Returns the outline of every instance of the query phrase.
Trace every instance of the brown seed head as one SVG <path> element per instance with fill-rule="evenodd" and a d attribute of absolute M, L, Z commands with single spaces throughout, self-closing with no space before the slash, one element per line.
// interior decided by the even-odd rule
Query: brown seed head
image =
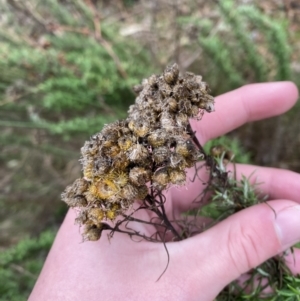
<path fill-rule="evenodd" d="M 130 120 L 129 123 L 129 128 L 139 137 L 143 137 L 148 133 L 150 129 L 150 125 L 148 121 L 140 119 L 136 120 Z"/>
<path fill-rule="evenodd" d="M 178 104 L 176 100 L 177 99 L 170 97 L 172 98 L 170 98 L 167 100 L 168 106 L 169 111 L 173 113 L 176 113 L 178 109 Z"/>
<path fill-rule="evenodd" d="M 98 199 L 95 195 L 90 192 L 90 188 L 85 194 L 85 197 L 87 201 L 88 205 L 96 203 Z"/>
<path fill-rule="evenodd" d="M 191 75 L 192 77 L 193 78 L 186 80 L 185 84 L 187 89 L 191 91 L 193 91 L 199 89 L 199 85 L 200 86 L 198 82 L 196 81 L 195 80 L 195 75 L 193 74 Z"/>
<path fill-rule="evenodd" d="M 180 185 L 184 185 L 186 180 L 186 175 L 185 171 L 178 168 L 175 169 L 171 168 L 170 167 L 169 172 L 168 170 L 169 174 L 170 180 L 172 184 Z"/>
<path fill-rule="evenodd" d="M 122 207 L 118 204 L 113 204 L 111 208 L 109 210 L 105 212 L 106 216 L 106 218 L 111 219 L 109 220 L 114 220 L 119 214 L 119 212 L 121 208 Z"/>
<path fill-rule="evenodd" d="M 138 189 L 134 185 L 128 184 L 127 184 L 121 191 L 120 193 L 124 199 L 126 199 L 133 202 L 135 200 L 138 198 Z"/>
<path fill-rule="evenodd" d="M 148 139 L 148 143 L 153 147 L 157 147 L 165 145 L 168 141 L 168 136 L 169 136 L 167 132 L 163 129 L 159 129 L 152 132 L 150 134 L 147 138 Z"/>
<path fill-rule="evenodd" d="M 102 146 L 107 148 L 117 144 L 117 141 L 119 137 L 119 132 L 116 127 L 115 125 L 110 131 L 108 126 L 105 134 L 103 134 L 102 142 Z"/>
<path fill-rule="evenodd" d="M 70 207 L 82 207 L 87 205 L 87 201 L 84 195 L 86 191 L 87 191 L 89 186 L 89 182 L 88 182 L 82 178 L 75 180 L 73 184 L 68 186 L 62 194 L 61 196 L 63 201 Z"/>
<path fill-rule="evenodd" d="M 148 78 L 148 83 L 151 87 L 156 89 L 157 88 L 158 78 L 156 75 L 151 75 L 149 79 Z"/>
<path fill-rule="evenodd" d="M 173 84 L 177 81 L 179 74 L 179 68 L 177 64 L 176 63 L 172 65 L 167 67 L 164 71 L 163 76 L 165 81 L 169 84 Z"/>
<path fill-rule="evenodd" d="M 186 99 L 181 99 L 178 104 L 179 110 L 181 112 L 185 114 L 189 114 L 188 113 L 191 109 L 192 105 L 190 100 Z"/>
<path fill-rule="evenodd" d="M 161 168 L 154 173 L 152 177 L 154 187 L 155 187 L 160 190 L 164 189 L 170 182 L 170 180 L 167 168 Z"/>
<path fill-rule="evenodd" d="M 98 141 L 86 141 L 84 145 L 81 149 L 81 152 L 83 156 L 94 156 L 98 153 L 99 149 L 99 146 L 97 142 Z"/>
<path fill-rule="evenodd" d="M 66 197 L 64 193 L 62 195 L 62 199 L 68 206 L 72 208 L 77 207 L 83 207 L 87 205 L 87 201 L 85 197 L 84 196 L 80 196 Z"/>
<path fill-rule="evenodd" d="M 160 94 L 162 98 L 163 99 L 168 98 L 173 94 L 173 90 L 171 86 L 167 83 L 161 83 L 159 89 L 160 87 Z"/>
<path fill-rule="evenodd" d="M 166 161 L 168 161 L 169 158 L 171 153 L 169 148 L 165 146 L 161 146 L 161 147 L 154 148 L 152 155 L 154 162 L 158 164 L 162 163 Z"/>
<path fill-rule="evenodd" d="M 99 158 L 95 159 L 93 163 L 94 163 L 92 171 L 92 175 L 95 177 L 99 177 L 102 176 L 108 172 L 111 167 L 111 159 L 107 157 L 97 157 Z"/>
<path fill-rule="evenodd" d="M 199 114 L 199 107 L 195 105 L 192 105 L 192 106 L 189 112 L 188 113 L 189 116 L 194 118 L 198 116 Z"/>
<path fill-rule="evenodd" d="M 128 155 L 129 160 L 136 163 L 144 161 L 148 159 L 149 154 L 147 150 L 143 145 L 139 144 L 135 144 L 129 149 L 127 153 Z"/>
<path fill-rule="evenodd" d="M 112 166 L 114 169 L 122 171 L 126 169 L 130 163 L 129 159 L 127 154 L 123 152 L 120 152 L 114 159 L 112 163 Z"/>
<path fill-rule="evenodd" d="M 184 140 L 186 139 L 181 139 L 177 141 L 177 144 L 175 150 L 176 153 L 185 157 L 191 156 L 194 152 L 197 152 L 197 150 L 195 146 L 191 140 L 190 139 Z"/>
<path fill-rule="evenodd" d="M 172 153 L 170 157 L 170 165 L 172 168 L 176 168 L 176 167 L 180 166 L 181 163 L 185 160 L 183 156 L 177 153 Z"/>
<path fill-rule="evenodd" d="M 103 210 L 100 208 L 91 208 L 88 212 L 88 217 L 94 224 L 99 225 L 103 219 L 105 215 Z"/>
<path fill-rule="evenodd" d="M 87 210 L 81 210 L 79 214 L 75 220 L 75 224 L 83 225 L 84 224 L 88 221 Z"/>
<path fill-rule="evenodd" d="M 189 119 L 187 114 L 183 113 L 178 113 L 176 116 L 176 123 L 179 127 L 186 128 L 189 123 Z"/>
<path fill-rule="evenodd" d="M 161 128 L 169 132 L 173 131 L 175 127 L 175 117 L 174 115 L 167 112 L 162 112 L 160 120 Z"/>
<path fill-rule="evenodd" d="M 129 173 L 129 178 L 130 182 L 136 186 L 141 186 L 145 184 L 150 181 L 151 175 L 151 171 L 146 169 L 142 167 L 135 167 L 131 169 Z"/>
<path fill-rule="evenodd" d="M 117 156 L 120 152 L 121 151 L 118 145 L 116 144 L 114 145 L 109 146 L 111 147 L 107 147 L 103 148 L 103 153 L 106 157 L 113 158 Z"/>
<path fill-rule="evenodd" d="M 132 145 L 134 143 L 134 139 L 135 140 L 133 136 L 126 135 L 128 136 L 121 136 L 118 140 L 118 144 L 121 150 L 124 151 L 128 150 Z"/>
<path fill-rule="evenodd" d="M 98 226 L 94 225 L 87 225 L 84 227 L 83 236 L 83 240 L 86 241 L 97 241 L 101 237 L 102 229 L 102 225 Z"/>
<path fill-rule="evenodd" d="M 137 199 L 141 200 L 145 199 L 145 198 L 148 194 L 148 187 L 145 185 L 137 187 L 138 194 L 137 195 Z"/>
<path fill-rule="evenodd" d="M 138 95 L 143 89 L 143 85 L 139 84 L 140 85 L 136 85 L 132 88 L 134 92 Z"/>

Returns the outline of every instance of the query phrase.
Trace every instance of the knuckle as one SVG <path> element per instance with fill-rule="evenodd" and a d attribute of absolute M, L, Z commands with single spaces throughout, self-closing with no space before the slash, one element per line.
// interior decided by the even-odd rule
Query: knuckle
<path fill-rule="evenodd" d="M 256 266 L 262 261 L 263 261 L 261 257 L 262 243 L 263 238 L 261 236 L 261 232 L 255 227 L 251 225 L 244 225 L 240 223 L 229 229 L 228 234 L 228 254 L 233 265 L 239 274 L 243 274 Z"/>

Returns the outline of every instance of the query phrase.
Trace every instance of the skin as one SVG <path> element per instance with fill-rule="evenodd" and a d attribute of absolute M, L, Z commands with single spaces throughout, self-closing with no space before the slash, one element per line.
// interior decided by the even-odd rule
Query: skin
<path fill-rule="evenodd" d="M 255 179 L 262 183 L 260 187 L 262 193 L 269 195 L 269 203 L 276 212 L 276 216 L 267 204 L 261 204 L 245 209 L 221 222 L 203 233 L 180 242 L 168 242 L 167 246 L 170 256 L 169 267 L 159 281 L 156 281 L 166 267 L 167 255 L 162 244 L 143 241 L 136 243 L 127 236 L 117 232 L 109 242 L 104 232 L 99 242 L 82 242 L 78 227 L 74 225 L 75 211 L 69 211 L 60 229 L 40 275 L 29 299 L 30 301 L 41 300 L 90 300 L 193 300 L 212 301 L 225 286 L 265 260 L 278 254 L 300 240 L 300 175 L 290 171 L 245 165 L 238 165 L 237 170 L 239 175 L 249 175 L 255 170 Z M 291 82 L 279 82 L 273 83 L 248 85 L 220 96 L 216 98 L 216 112 L 205 115 L 200 122 L 192 121 L 192 126 L 197 132 L 197 137 L 202 144 L 211 139 L 224 134 L 248 122 L 282 114 L 294 105 L 298 97 L 297 87 Z M 187 189 L 170 188 L 167 193 L 167 211 L 170 216 L 179 216 L 182 212 L 199 205 L 191 202 L 199 193 L 202 183 L 196 181 L 187 183 Z M 295 255 L 296 263 L 290 259 L 291 270 L 300 273 L 300 253 L 296 250 Z M 150 236 L 156 229 L 143 224 L 136 224 L 136 228 Z M 147 218 L 146 213 L 141 213 L 143 218 Z"/>

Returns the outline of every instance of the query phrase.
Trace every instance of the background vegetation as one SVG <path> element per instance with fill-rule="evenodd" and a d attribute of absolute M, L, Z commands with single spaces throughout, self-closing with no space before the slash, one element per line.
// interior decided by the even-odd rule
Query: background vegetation
<path fill-rule="evenodd" d="M 225 92 L 247 83 L 280 80 L 293 80 L 299 85 L 300 7 L 297 1 L 272 0 L 262 1 L 223 0 L 219 1 L 191 0 L 161 1 L 116 0 L 110 1 L 98 0 L 0 0 L 0 125 L 1 129 L 0 182 L 0 300 L 25 300 L 32 287 L 66 209 L 60 198 L 60 192 L 80 174 L 80 148 L 88 137 L 102 128 L 103 124 L 124 116 L 128 105 L 135 100 L 131 87 L 153 73 L 159 73 L 167 64 L 176 61 L 182 71 L 187 70 L 203 75 L 215 95 Z M 245 126 L 229 135 L 230 139 L 220 140 L 237 152 L 241 152 L 236 140 L 250 156 L 241 156 L 243 161 L 251 161 L 257 164 L 277 166 L 300 171 L 299 149 L 300 145 L 299 105 L 285 116 Z"/>

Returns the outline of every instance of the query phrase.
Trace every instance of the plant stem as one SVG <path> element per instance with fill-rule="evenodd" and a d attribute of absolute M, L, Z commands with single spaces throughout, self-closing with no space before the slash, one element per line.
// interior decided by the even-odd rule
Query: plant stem
<path fill-rule="evenodd" d="M 165 212 L 164 204 L 162 200 L 161 201 L 161 197 L 159 194 L 160 201 L 160 205 L 162 212 L 159 210 L 155 203 L 155 199 L 150 195 L 148 194 L 145 199 L 145 200 L 149 201 L 148 202 L 151 206 L 150 210 L 154 212 L 163 222 L 165 225 L 172 233 L 178 241 L 182 240 L 181 236 L 179 234 L 173 226 L 169 220 Z"/>

